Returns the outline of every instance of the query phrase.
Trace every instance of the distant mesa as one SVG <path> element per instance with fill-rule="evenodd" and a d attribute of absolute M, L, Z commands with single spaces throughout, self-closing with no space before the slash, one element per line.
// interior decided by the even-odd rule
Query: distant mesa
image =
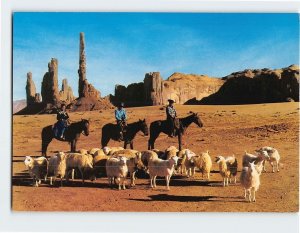
<path fill-rule="evenodd" d="M 223 86 L 215 93 L 200 100 L 201 101 L 196 101 L 192 104 L 250 104 L 267 103 L 284 102 L 299 101 L 299 66 L 295 65 L 292 65 L 286 68 L 272 70 L 267 68 L 263 69 L 245 70 L 240 72 L 236 72 L 222 78 L 225 82 Z"/>
<path fill-rule="evenodd" d="M 124 102 L 128 106 L 160 105 L 167 104 L 169 99 L 173 99 L 177 103 L 184 104 L 191 99 L 195 98 L 195 99 L 199 100 L 218 91 L 225 81 L 218 78 L 213 78 L 203 75 L 175 73 L 170 76 L 167 80 L 163 80 L 159 72 L 151 72 L 146 74 L 143 82 L 131 84 L 126 87 L 119 85 L 116 86 L 115 91 L 115 95 L 110 98 L 115 105 L 118 102 Z"/>
<path fill-rule="evenodd" d="M 189 105 L 204 104 L 248 104 L 265 103 L 284 102 L 299 101 L 299 66 L 292 65 L 286 68 L 271 70 L 266 68 L 262 69 L 247 70 L 236 72 L 222 78 L 215 78 L 203 75 L 176 73 L 172 74 L 167 80 L 163 80 L 159 72 L 146 73 L 145 77 L 143 82 L 130 84 L 126 87 L 121 85 L 116 85 L 114 95 L 110 97 L 111 101 L 115 104 L 120 102 L 124 102 L 126 106 L 147 106 L 167 104 L 167 99 L 173 99 L 176 103 Z"/>

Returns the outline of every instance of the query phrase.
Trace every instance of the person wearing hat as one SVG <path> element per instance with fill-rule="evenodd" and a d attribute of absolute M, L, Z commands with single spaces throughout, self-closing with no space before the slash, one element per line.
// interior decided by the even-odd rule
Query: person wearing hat
<path fill-rule="evenodd" d="M 117 122 L 118 128 L 119 126 L 120 134 L 119 141 L 120 141 L 124 140 L 123 135 L 124 129 L 126 125 L 126 123 L 127 117 L 126 112 L 124 108 L 124 103 L 120 103 L 115 111 L 115 117 Z"/>
<path fill-rule="evenodd" d="M 68 121 L 69 117 L 67 112 L 66 111 L 66 106 L 65 104 L 61 104 L 61 110 L 57 112 L 57 121 L 56 125 L 57 129 L 56 133 L 56 137 L 63 139 L 64 139 L 64 132 L 66 128 L 68 125 Z"/>
<path fill-rule="evenodd" d="M 175 120 L 177 116 L 177 115 L 176 111 L 174 107 L 174 103 L 175 101 L 171 99 L 168 99 L 169 104 L 168 105 L 166 108 L 167 121 L 169 126 L 170 130 L 169 136 L 172 137 L 176 136 L 175 135 Z"/>

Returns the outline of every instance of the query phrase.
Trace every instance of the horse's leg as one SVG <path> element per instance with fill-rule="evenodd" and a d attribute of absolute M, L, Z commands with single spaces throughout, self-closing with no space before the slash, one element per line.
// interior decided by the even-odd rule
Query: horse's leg
<path fill-rule="evenodd" d="M 73 152 L 76 152 L 77 140 L 78 140 L 77 137 L 74 141 L 74 147 L 73 150 L 74 148 Z"/>
<path fill-rule="evenodd" d="M 131 141 L 130 143 L 130 147 L 133 151 L 133 141 Z"/>
<path fill-rule="evenodd" d="M 101 146 L 103 146 L 100 148 L 103 148 L 107 146 L 109 141 L 110 141 L 110 138 L 102 138 L 101 142 Z"/>
<path fill-rule="evenodd" d="M 127 141 L 124 141 L 124 149 L 127 149 L 127 143 L 128 145 Z"/>
<path fill-rule="evenodd" d="M 148 141 L 148 150 L 154 149 L 155 140 L 156 140 L 159 135 L 159 133 L 154 134 L 156 135 L 150 134 L 150 139 Z"/>
<path fill-rule="evenodd" d="M 76 140 L 75 139 L 71 141 L 71 150 L 70 148 L 71 152 L 76 152 Z"/>
<path fill-rule="evenodd" d="M 52 140 L 53 138 L 51 134 L 51 132 L 45 132 L 47 131 L 43 129 L 42 132 L 42 156 L 48 157 L 47 156 L 47 148 L 49 144 Z"/>
<path fill-rule="evenodd" d="M 179 151 L 183 150 L 182 149 L 182 133 L 178 132 L 178 139 L 179 147 Z"/>

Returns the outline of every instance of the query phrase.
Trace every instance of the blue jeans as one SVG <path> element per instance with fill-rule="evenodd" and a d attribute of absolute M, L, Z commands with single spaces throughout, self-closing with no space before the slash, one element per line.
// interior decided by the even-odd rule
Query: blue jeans
<path fill-rule="evenodd" d="M 56 133 L 56 137 L 62 137 L 64 134 L 64 132 L 66 128 L 66 122 L 63 120 L 61 120 L 57 122 L 56 125 L 56 131 L 55 131 Z"/>

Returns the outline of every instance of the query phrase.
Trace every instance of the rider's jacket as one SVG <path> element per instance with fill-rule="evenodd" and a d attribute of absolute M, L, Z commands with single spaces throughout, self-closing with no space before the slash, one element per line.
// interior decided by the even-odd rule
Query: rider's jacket
<path fill-rule="evenodd" d="M 115 117 L 117 121 L 125 121 L 126 119 L 127 118 L 125 109 L 121 108 L 123 109 L 116 109 L 115 112 Z"/>
<path fill-rule="evenodd" d="M 170 118 L 174 119 L 177 115 L 175 108 L 173 106 L 169 106 L 169 104 L 166 109 L 166 111 L 167 119 L 171 119 Z"/>
<path fill-rule="evenodd" d="M 57 119 L 58 121 L 62 120 L 66 120 L 69 119 L 68 113 L 64 111 L 59 111 L 57 114 Z"/>

